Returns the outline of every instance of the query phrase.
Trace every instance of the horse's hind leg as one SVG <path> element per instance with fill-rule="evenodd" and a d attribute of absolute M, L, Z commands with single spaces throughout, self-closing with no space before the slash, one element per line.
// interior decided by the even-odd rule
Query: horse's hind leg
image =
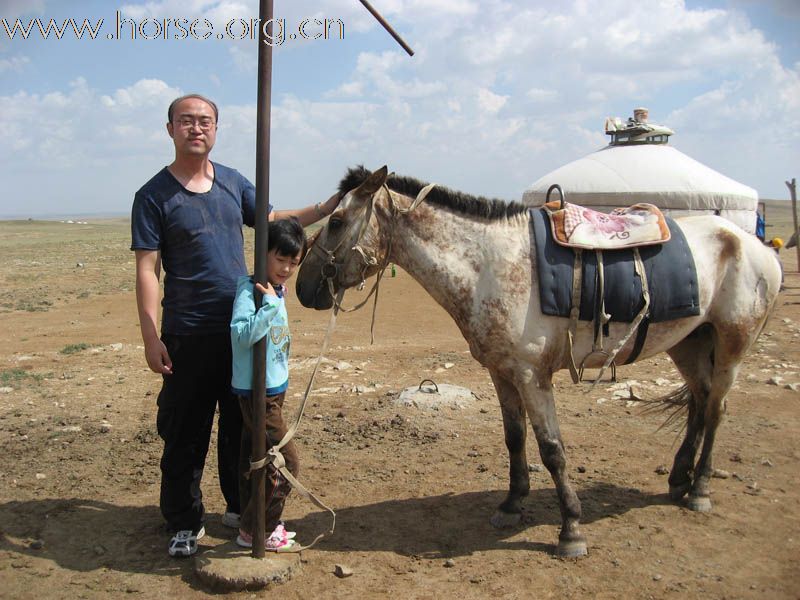
<path fill-rule="evenodd" d="M 702 439 L 704 428 L 703 411 L 697 395 L 689 391 L 690 396 L 689 401 L 686 434 L 682 443 L 675 457 L 668 481 L 670 498 L 674 501 L 678 501 L 691 491 L 694 460 Z"/>
<path fill-rule="evenodd" d="M 528 495 L 530 487 L 529 476 L 526 455 L 526 433 L 525 410 L 518 391 L 509 381 L 492 372 L 492 379 L 497 392 L 502 412 L 506 447 L 509 453 L 510 479 L 508 495 L 491 518 L 491 523 L 496 527 L 509 527 L 517 525 L 521 519 L 521 499 Z"/>
<path fill-rule="evenodd" d="M 746 335 L 734 331 L 729 336 L 717 331 L 713 373 L 711 384 L 704 410 L 703 418 L 705 431 L 702 450 L 694 470 L 694 481 L 691 492 L 687 500 L 687 506 L 693 510 L 705 512 L 712 510 L 709 492 L 710 480 L 713 472 L 712 455 L 716 431 L 725 410 L 725 399 L 735 380 L 745 350 L 752 340 Z"/>
<path fill-rule="evenodd" d="M 535 380 L 520 387 L 528 414 L 535 433 L 542 461 L 552 476 L 556 487 L 562 519 L 562 526 L 556 553 L 563 557 L 575 557 L 587 554 L 587 543 L 579 528 L 581 514 L 581 504 L 570 483 L 566 468 L 566 457 L 555 410 L 551 381 L 543 381 L 537 384 Z"/>
<path fill-rule="evenodd" d="M 694 461 L 704 433 L 705 406 L 711 384 L 713 368 L 713 329 L 708 324 L 699 328 L 668 352 L 686 382 L 685 391 L 680 391 L 677 400 L 688 404 L 688 414 L 685 438 L 675 456 L 669 479 L 670 498 L 675 501 L 681 500 L 692 488 Z"/>

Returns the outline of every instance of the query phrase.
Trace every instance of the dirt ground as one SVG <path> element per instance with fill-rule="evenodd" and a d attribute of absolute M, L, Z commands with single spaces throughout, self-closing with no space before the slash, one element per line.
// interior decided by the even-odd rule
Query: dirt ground
<path fill-rule="evenodd" d="M 288 582 L 267 591 L 230 594 L 236 599 L 277 593 L 286 598 L 522 598 L 800 598 L 800 574 L 796 562 L 800 545 L 800 416 L 800 279 L 792 251 L 782 253 L 787 270 L 787 288 L 765 334 L 752 351 L 728 400 L 728 413 L 718 435 L 715 466 L 729 476 L 713 479 L 713 513 L 696 514 L 668 501 L 666 474 L 677 446 L 676 431 L 657 430 L 664 417 L 646 414 L 626 400 L 628 384 L 639 394 L 657 396 L 679 383 L 667 356 L 618 369 L 620 385 L 600 384 L 590 394 L 560 373 L 555 389 L 572 479 L 583 504 L 583 530 L 589 541 L 589 555 L 577 561 L 553 558 L 560 517 L 552 480 L 542 467 L 531 435 L 527 443 L 532 485 L 521 527 L 496 531 L 488 520 L 507 490 L 508 469 L 499 408 L 487 373 L 472 359 L 453 322 L 405 272 L 383 281 L 374 346 L 369 343 L 369 309 L 342 316 L 297 438 L 303 467 L 301 480 L 337 510 L 337 532 L 302 554 L 301 570 Z M 0 595 L 4 598 L 203 598 L 212 596 L 194 576 L 193 561 L 168 558 L 158 505 L 160 441 L 155 429 L 155 403 L 161 380 L 146 368 L 138 328 L 126 221 L 85 223 L 0 222 L 0 485 Z M 289 310 L 294 335 L 290 410 L 306 385 L 329 315 L 304 309 L 291 296 Z M 472 389 L 475 400 L 464 407 L 427 410 L 395 404 L 396 393 L 427 378 Z M 208 517 L 201 552 L 230 540 L 233 532 L 219 523 L 224 506 L 217 483 L 215 449 L 212 445 L 203 484 Z M 294 495 L 287 505 L 288 524 L 305 543 L 329 526 L 328 515 Z M 341 580 L 332 574 L 337 563 L 352 568 L 353 576 Z"/>

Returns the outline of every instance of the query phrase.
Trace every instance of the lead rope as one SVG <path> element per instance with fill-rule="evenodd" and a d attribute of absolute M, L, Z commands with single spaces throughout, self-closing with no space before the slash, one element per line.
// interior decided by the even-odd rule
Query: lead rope
<path fill-rule="evenodd" d="M 338 312 L 351 312 L 363 306 L 374 291 L 375 297 L 372 320 L 371 334 L 374 334 L 375 314 L 377 303 L 379 283 L 387 267 L 393 236 L 393 229 L 391 229 L 385 260 L 379 270 L 376 282 L 366 299 L 354 308 L 345 311 L 341 305 L 345 290 L 341 290 L 334 296 L 331 278 L 328 278 L 329 289 L 334 300 L 331 316 L 319 355 L 306 388 L 302 401 L 293 423 L 280 441 L 269 449 L 266 456 L 256 461 L 250 461 L 250 468 L 246 475 L 248 477 L 255 471 L 264 468 L 268 461 L 282 474 L 299 494 L 320 508 L 331 513 L 332 518 L 331 527 L 328 534 L 332 534 L 335 529 L 336 513 L 296 479 L 286 467 L 285 459 L 280 451 L 294 436 L 298 428 L 318 370 L 329 344 Z M 400 209 L 396 204 L 387 186 L 383 185 L 391 204 L 393 215 L 406 214 L 415 209 L 424 199 L 436 184 L 430 184 L 422 189 L 408 209 Z M 354 248 L 361 253 L 366 267 L 377 263 L 373 256 L 368 258 L 358 243 L 366 228 L 372 208 L 370 204 Z M 298 552 L 313 547 L 327 533 L 322 532 L 310 543 L 304 546 L 295 545 L 284 552 Z"/>
<path fill-rule="evenodd" d="M 280 451 L 294 436 L 299 426 L 317 372 L 328 347 L 335 324 L 338 310 L 334 305 L 328 326 L 319 355 L 306 388 L 302 401 L 293 423 L 280 441 L 269 449 L 266 456 L 256 461 L 250 461 L 250 468 L 246 475 L 247 478 L 254 472 L 265 467 L 268 462 L 286 478 L 292 487 L 302 496 L 320 508 L 329 512 L 332 517 L 331 527 L 327 534 L 333 534 L 335 529 L 336 513 L 326 505 L 294 477 L 286 466 L 285 459 Z M 299 552 L 312 547 L 327 533 L 322 532 L 312 542 L 304 546 L 295 545 L 284 552 Z M 337 300 L 341 301 L 344 291 L 343 289 L 338 295 Z"/>

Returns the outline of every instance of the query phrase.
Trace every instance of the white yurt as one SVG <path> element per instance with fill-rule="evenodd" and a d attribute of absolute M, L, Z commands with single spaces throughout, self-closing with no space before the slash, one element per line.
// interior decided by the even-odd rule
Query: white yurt
<path fill-rule="evenodd" d="M 644 202 L 656 205 L 666 214 L 675 217 L 703 214 L 717 214 L 730 220 L 749 233 L 755 233 L 758 194 L 754 189 L 737 182 L 691 158 L 669 145 L 668 140 L 673 133 L 669 128 L 648 123 L 648 109 L 636 108 L 633 118 L 624 123 L 618 118 L 606 119 L 606 133 L 612 137 L 609 145 L 587 156 L 569 163 L 543 176 L 533 183 L 523 196 L 523 202 L 532 206 L 543 205 L 548 187 L 554 184 L 561 185 L 568 202 L 608 212 L 614 208 Z M 550 199 L 559 199 L 555 192 Z"/>

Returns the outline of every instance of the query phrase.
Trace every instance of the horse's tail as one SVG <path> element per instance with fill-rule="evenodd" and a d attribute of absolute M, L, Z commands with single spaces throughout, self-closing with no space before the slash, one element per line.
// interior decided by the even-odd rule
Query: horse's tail
<path fill-rule="evenodd" d="M 674 429 L 680 432 L 685 426 L 686 420 L 681 417 L 688 414 L 688 410 L 692 397 L 692 392 L 689 390 L 688 385 L 685 384 L 680 387 L 673 390 L 662 396 L 650 399 L 636 398 L 645 405 L 640 414 L 666 414 L 666 419 L 659 427 L 657 431 L 666 428 Z"/>

